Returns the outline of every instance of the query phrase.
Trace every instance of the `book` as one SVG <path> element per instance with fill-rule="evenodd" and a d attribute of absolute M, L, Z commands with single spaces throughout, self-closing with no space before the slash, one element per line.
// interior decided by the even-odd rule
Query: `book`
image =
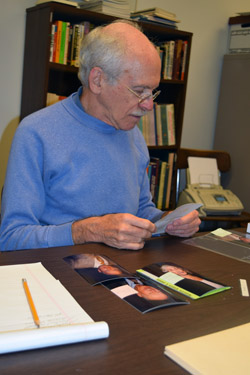
<path fill-rule="evenodd" d="M 37 5 L 44 3 L 51 2 L 55 2 L 63 4 L 72 6 L 77 7 L 78 7 L 79 3 L 78 1 L 62 0 L 37 0 L 36 2 L 36 6 Z"/>
<path fill-rule="evenodd" d="M 185 77 L 185 72 L 187 56 L 187 51 L 188 43 L 187 41 L 183 41 L 182 51 L 181 56 L 181 62 L 180 71 L 180 75 L 179 79 L 183 81 Z"/>
<path fill-rule="evenodd" d="M 79 24 L 75 24 L 73 25 L 72 36 L 71 52 L 70 59 L 70 65 L 78 67 L 79 50 L 78 49 L 79 45 L 78 41 L 80 36 L 80 26 Z"/>
<path fill-rule="evenodd" d="M 176 19 L 176 14 L 172 12 L 167 11 L 161 8 L 155 7 L 154 8 L 150 8 L 142 10 L 131 12 L 131 15 L 132 17 L 140 15 L 150 15 L 159 17 L 174 21 L 175 22 L 180 22 L 180 21 Z"/>
<path fill-rule="evenodd" d="M 155 112 L 156 127 L 157 137 L 157 144 L 158 146 L 162 146 L 163 145 L 162 128 L 161 108 L 159 104 L 156 103 L 154 108 Z"/>
<path fill-rule="evenodd" d="M 105 338 L 109 336 L 109 329 L 106 322 L 95 322 L 77 302 L 60 282 L 51 275 L 41 263 L 31 263 L 18 265 L 4 266 L 0 266 L 0 278 L 5 282 L 0 284 L 1 302 L 0 337 L 0 354 L 67 344 Z M 22 279 L 26 279 L 40 322 L 40 328 L 38 328 L 33 319 L 22 283 Z"/>
<path fill-rule="evenodd" d="M 183 41 L 180 39 L 176 40 L 175 43 L 174 57 L 173 66 L 173 73 L 172 78 L 176 80 L 180 79 L 180 71 L 181 63 L 182 51 Z"/>
<path fill-rule="evenodd" d="M 156 144 L 156 138 L 155 127 L 155 123 L 154 108 L 153 110 L 148 112 L 146 116 L 143 116 L 147 118 L 147 122 L 148 136 L 148 140 L 147 145 L 150 146 L 155 146 Z M 155 109 L 155 105 L 154 103 L 154 107 Z"/>
<path fill-rule="evenodd" d="M 159 189 L 157 203 L 157 207 L 158 209 L 162 209 L 163 207 L 163 195 L 165 183 L 166 172 L 167 166 L 167 162 L 163 161 L 161 167 L 161 171 L 159 185 Z"/>
<path fill-rule="evenodd" d="M 168 131 L 167 114 L 167 106 L 165 105 L 159 105 L 160 109 L 161 116 L 162 134 L 162 145 L 168 145 Z"/>
<path fill-rule="evenodd" d="M 142 14 L 144 15 L 132 16 L 131 15 L 131 19 L 138 21 L 142 21 L 152 23 L 158 23 L 164 25 L 168 27 L 174 28 L 176 29 L 177 27 L 176 22 L 171 20 L 160 17 L 150 15 Z"/>
<path fill-rule="evenodd" d="M 62 33 L 62 29 L 63 21 L 59 20 L 57 20 L 56 22 L 55 20 L 56 28 L 56 36 L 55 51 L 54 58 L 53 62 L 59 63 L 60 55 L 61 39 Z"/>
<path fill-rule="evenodd" d="M 192 374 L 213 375 L 220 375 L 224 374 L 228 375 L 243 374 L 248 375 L 250 372 L 249 349 L 250 345 L 250 323 L 246 323 L 229 329 L 217 332 L 181 342 L 165 346 L 164 350 L 164 354 L 170 358 L 190 373 Z"/>
<path fill-rule="evenodd" d="M 172 182 L 173 172 L 174 166 L 175 154 L 173 153 L 169 153 L 168 158 L 168 178 L 167 183 L 165 196 L 165 200 L 164 209 L 168 209 L 169 208 L 171 192 Z"/>
<path fill-rule="evenodd" d="M 162 78 L 164 79 L 168 79 L 168 64 L 169 54 L 170 42 L 168 41 L 162 45 L 163 47 L 162 46 L 164 53 L 163 52 L 162 66 Z"/>
<path fill-rule="evenodd" d="M 151 168 L 150 183 L 150 189 L 152 197 L 152 200 L 155 202 L 156 197 L 158 180 L 159 176 L 160 160 L 159 158 L 151 158 L 150 161 Z"/>
<path fill-rule="evenodd" d="M 54 49 L 55 41 L 56 25 L 54 24 L 52 24 L 51 29 L 51 37 L 50 48 L 50 52 L 49 61 L 52 62 L 53 62 L 53 57 Z"/>
<path fill-rule="evenodd" d="M 166 105 L 167 111 L 167 119 L 168 137 L 168 145 L 174 145 L 176 144 L 175 127 L 175 121 L 174 104 L 172 103 Z"/>
<path fill-rule="evenodd" d="M 167 41 L 164 45 L 165 53 L 163 67 L 163 79 L 170 80 L 173 78 L 173 69 L 174 59 L 175 41 L 173 40 L 169 40 L 171 41 Z"/>
<path fill-rule="evenodd" d="M 202 298 L 230 289 L 231 287 L 222 284 L 203 276 L 188 269 L 180 265 L 174 263 L 168 262 L 160 262 L 149 265 L 137 270 L 137 273 L 143 278 L 165 286 L 192 299 L 197 299 Z"/>
<path fill-rule="evenodd" d="M 86 9 L 97 12 L 119 17 L 122 18 L 130 18 L 130 5 L 128 0 L 87 0 L 89 1 L 84 1 L 80 2 L 79 7 L 79 8 Z"/>
<path fill-rule="evenodd" d="M 65 58 L 66 39 L 66 37 L 68 23 L 63 21 L 62 20 L 61 37 L 60 44 L 59 57 L 59 61 L 57 61 L 61 64 L 64 64 Z"/>

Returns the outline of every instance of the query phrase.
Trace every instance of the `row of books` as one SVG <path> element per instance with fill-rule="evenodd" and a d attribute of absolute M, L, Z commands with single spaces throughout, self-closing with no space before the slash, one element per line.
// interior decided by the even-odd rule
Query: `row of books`
<path fill-rule="evenodd" d="M 51 29 L 51 33 L 50 56 L 49 61 L 66 65 L 71 65 L 79 67 L 79 54 L 81 42 L 85 35 L 94 28 L 94 25 L 88 21 L 85 21 L 79 24 L 73 24 L 59 20 L 53 22 Z M 187 54 L 188 42 L 184 40 L 179 39 L 177 40 L 172 40 L 164 42 L 157 46 L 158 51 L 162 61 L 162 78 L 168 80 L 184 80 Z"/>
<path fill-rule="evenodd" d="M 169 153 L 168 157 L 168 161 L 162 161 L 158 158 L 151 157 L 150 162 L 148 168 L 148 176 L 150 185 L 150 189 L 152 197 L 153 202 L 155 203 L 156 207 L 162 210 L 170 209 L 169 208 L 171 192 L 172 178 L 174 167 L 175 157 L 175 153 Z"/>
<path fill-rule="evenodd" d="M 160 104 L 154 103 L 154 107 L 152 111 L 148 112 L 145 116 L 142 117 L 138 125 L 139 129 L 140 129 L 148 146 L 163 146 L 165 145 L 170 146 L 176 144 L 175 121 L 174 104 Z"/>
<path fill-rule="evenodd" d="M 87 21 L 85 21 L 79 24 L 71 24 L 71 23 L 59 20 L 57 20 L 52 23 L 51 33 L 50 56 L 49 61 L 66 65 L 71 65 L 79 67 L 79 54 L 81 42 L 84 37 L 94 26 L 94 25 Z"/>
<path fill-rule="evenodd" d="M 184 80 L 186 67 L 187 56 L 188 42 L 185 40 L 178 39 L 174 40 L 167 41 L 158 46 L 157 45 L 157 49 L 161 58 L 162 64 L 162 78 L 168 80 Z"/>

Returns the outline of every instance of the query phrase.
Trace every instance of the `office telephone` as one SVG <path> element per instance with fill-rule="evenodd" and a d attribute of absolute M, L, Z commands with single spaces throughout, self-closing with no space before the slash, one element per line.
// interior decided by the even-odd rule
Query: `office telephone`
<path fill-rule="evenodd" d="M 231 191 L 223 188 L 220 184 L 220 177 L 216 159 L 206 158 L 202 158 L 188 157 L 189 168 L 187 170 L 187 187 L 181 193 L 178 202 L 178 206 L 188 203 L 194 202 L 195 203 L 201 203 L 204 205 L 199 209 L 201 216 L 218 215 L 238 215 L 243 211 L 243 206 L 239 198 Z M 193 159 L 203 159 L 199 161 Z M 204 159 L 210 159 L 205 161 Z"/>

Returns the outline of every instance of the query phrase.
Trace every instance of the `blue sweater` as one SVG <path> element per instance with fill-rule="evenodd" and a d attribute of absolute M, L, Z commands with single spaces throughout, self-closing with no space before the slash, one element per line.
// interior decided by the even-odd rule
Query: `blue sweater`
<path fill-rule="evenodd" d="M 32 114 L 24 119 L 18 127 L 11 148 L 5 182 L 2 203 L 0 238 L 0 250 L 10 250 L 73 245 L 71 229 L 72 222 L 79 219 L 113 213 L 130 213 L 139 217 L 148 219 L 154 222 L 161 217 L 162 212 L 152 203 L 146 171 L 149 160 L 148 150 L 140 130 L 136 127 L 129 131 L 118 130 L 111 126 L 85 113 L 79 102 L 78 93 L 56 104 Z"/>

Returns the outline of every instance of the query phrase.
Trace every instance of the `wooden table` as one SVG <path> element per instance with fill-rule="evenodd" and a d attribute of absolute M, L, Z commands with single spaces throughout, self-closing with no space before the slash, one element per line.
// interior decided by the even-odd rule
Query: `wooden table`
<path fill-rule="evenodd" d="M 165 237 L 149 240 L 142 251 L 129 251 L 113 249 L 101 244 L 90 244 L 68 247 L 4 252 L 0 254 L 0 265 L 41 262 L 69 291 L 95 321 L 105 320 L 110 326 L 110 335 L 108 339 L 77 344 L 9 354 L 0 356 L 0 374 L 26 375 L 63 374 L 71 375 L 75 374 L 94 375 L 104 374 L 155 375 L 182 375 L 187 373 L 163 354 L 164 346 L 170 344 L 236 326 L 250 321 L 250 297 L 242 297 L 239 282 L 240 278 L 246 279 L 250 287 L 250 265 L 242 262 L 182 243 L 181 239 Z M 232 289 L 197 301 L 191 301 L 189 305 L 166 308 L 142 314 L 101 285 L 91 286 L 65 263 L 62 258 L 66 256 L 83 252 L 105 254 L 131 272 L 143 266 L 154 262 L 169 261 L 186 267 L 216 281 L 232 286 Z"/>

